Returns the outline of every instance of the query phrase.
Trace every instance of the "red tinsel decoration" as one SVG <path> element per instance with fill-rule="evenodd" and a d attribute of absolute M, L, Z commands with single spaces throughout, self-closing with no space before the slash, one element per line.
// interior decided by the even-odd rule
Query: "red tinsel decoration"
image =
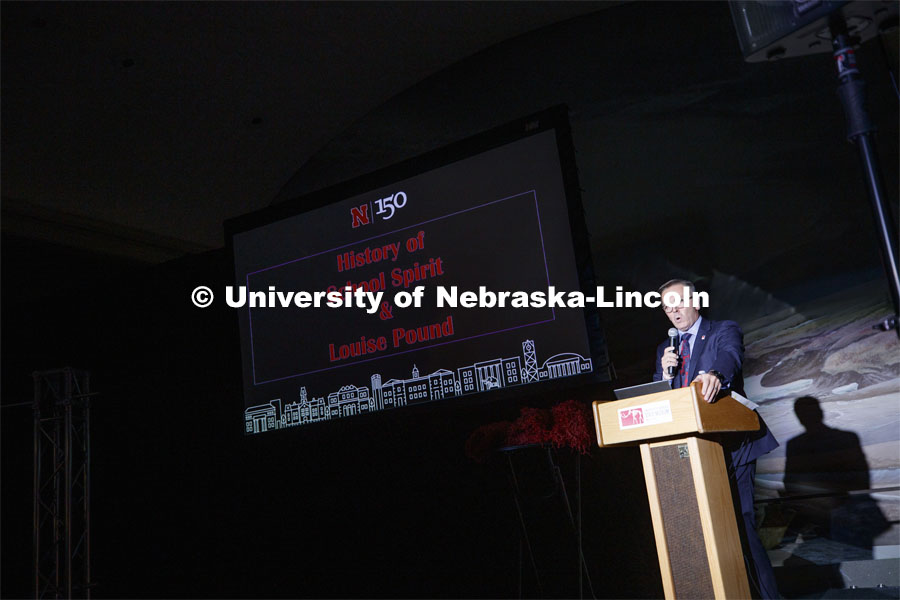
<path fill-rule="evenodd" d="M 567 400 L 549 409 L 521 407 L 519 419 L 512 423 L 505 421 L 487 424 L 476 429 L 469 437 L 465 445 L 465 454 L 477 462 L 485 462 L 499 447 L 539 444 L 552 445 L 557 448 L 569 447 L 583 454 L 588 454 L 593 438 L 593 419 L 589 406 L 574 400 Z"/>
<path fill-rule="evenodd" d="M 478 428 L 470 435 L 465 444 L 465 453 L 467 457 L 480 463 L 484 462 L 496 449 L 502 446 L 506 443 L 506 438 L 511 426 L 510 421 L 503 421 L 484 425 Z"/>
<path fill-rule="evenodd" d="M 569 447 L 583 454 L 587 454 L 591 445 L 593 434 L 592 428 L 593 422 L 590 410 L 584 403 L 580 403 L 574 400 L 569 400 L 556 405 L 551 409 L 553 422 L 553 426 L 549 434 L 550 442 L 557 447 Z"/>
<path fill-rule="evenodd" d="M 508 433 L 506 443 L 512 446 L 521 445 L 550 443 L 550 431 L 552 424 L 552 417 L 549 410 L 529 407 L 521 407 L 520 416 L 512 425 Z"/>

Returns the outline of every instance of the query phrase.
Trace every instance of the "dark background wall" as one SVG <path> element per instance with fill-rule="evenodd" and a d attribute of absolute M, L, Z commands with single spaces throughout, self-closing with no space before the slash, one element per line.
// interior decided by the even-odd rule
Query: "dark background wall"
<path fill-rule="evenodd" d="M 235 318 L 225 306 L 199 311 L 189 303 L 190 290 L 201 283 L 219 289 L 229 281 L 228 257 L 219 249 L 151 267 L 6 234 L 2 239 L 3 405 L 31 399 L 31 371 L 70 365 L 90 369 L 96 397 L 93 413 L 93 543 L 96 597 L 315 596 L 505 597 L 516 594 L 519 553 L 517 523 L 503 465 L 475 465 L 462 454 L 465 438 L 479 424 L 516 416 L 516 402 L 409 409 L 303 430 L 243 438 Z M 866 281 L 882 281 L 874 231 L 853 148 L 847 143 L 827 54 L 755 66 L 742 63 L 725 3 L 631 3 L 531 33 L 487 49 L 419 83 L 360 118 L 303 165 L 274 201 L 280 201 L 373 170 L 561 102 L 569 104 L 597 276 L 603 285 L 649 290 L 674 274 L 724 281 L 719 312 L 744 321 Z M 594 452 L 584 460 L 585 538 L 598 597 L 654 597 L 660 595 L 639 461 L 633 450 Z M 26 407 L 2 410 L 2 596 L 21 597 L 31 594 L 31 411 Z M 622 385 L 642 382 L 652 368 L 652 350 L 668 323 L 655 311 L 625 310 L 604 315 L 609 348 Z M 897 110 L 885 59 L 873 43 L 858 52 L 867 80 L 891 205 L 897 208 Z M 689 232 L 691 242 L 672 253 L 672 231 Z M 584 390 L 580 397 L 609 397 L 609 389 Z M 560 398 L 528 399 L 544 405 Z"/>
<path fill-rule="evenodd" d="M 504 463 L 477 465 L 464 456 L 465 438 L 480 424 L 516 416 L 515 402 L 467 407 L 419 407 L 248 438 L 244 437 L 234 315 L 226 308 L 192 309 L 183 302 L 199 279 L 218 290 L 228 282 L 228 262 L 222 251 L 171 262 L 132 276 L 17 307 L 4 304 L 4 321 L 17 323 L 5 346 L 3 398 L 27 400 L 31 393 L 30 371 L 70 364 L 89 365 L 97 397 L 92 404 L 92 484 L 93 568 L 97 597 L 293 597 L 456 597 L 515 595 L 519 567 L 518 524 Z M 31 487 L 31 409 L 6 409 L 3 416 L 3 480 L 4 597 L 30 595 Z M 628 451 L 601 471 L 599 459 L 584 459 L 585 494 L 593 490 L 586 520 L 606 540 L 624 515 L 634 522 L 627 529 L 645 534 L 620 540 L 605 554 L 603 543 L 594 552 L 638 576 L 650 530 L 639 475 L 639 458 Z M 617 596 L 656 592 L 604 583 Z M 571 484 L 573 456 L 563 455 Z M 531 403 L 546 404 L 550 399 L 531 399 Z"/>

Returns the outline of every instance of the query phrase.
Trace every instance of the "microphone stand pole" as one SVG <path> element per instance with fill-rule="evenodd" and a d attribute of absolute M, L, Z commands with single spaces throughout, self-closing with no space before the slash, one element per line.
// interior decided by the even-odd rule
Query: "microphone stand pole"
<path fill-rule="evenodd" d="M 865 84 L 857 68 L 855 55 L 844 17 L 838 10 L 829 17 L 829 23 L 839 84 L 837 89 L 843 107 L 848 129 L 848 140 L 856 144 L 861 160 L 869 197 L 872 203 L 877 228 L 879 232 L 882 257 L 895 314 L 874 327 L 886 331 L 893 328 L 900 338 L 900 326 L 897 319 L 900 314 L 900 270 L 898 266 L 898 249 L 897 234 L 885 200 L 882 176 L 874 143 L 874 127 L 865 108 Z"/>

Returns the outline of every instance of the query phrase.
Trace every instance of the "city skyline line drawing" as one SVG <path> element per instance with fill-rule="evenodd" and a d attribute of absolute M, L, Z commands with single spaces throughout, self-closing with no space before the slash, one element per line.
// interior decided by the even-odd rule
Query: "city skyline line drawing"
<path fill-rule="evenodd" d="M 588 373 L 593 371 L 592 359 L 573 352 L 556 353 L 538 367 L 534 340 L 527 339 L 522 342 L 522 354 L 506 358 L 495 358 L 460 367 L 453 371 L 441 367 L 427 375 L 421 375 L 417 365 L 413 362 L 410 379 L 391 378 L 383 382 L 381 373 L 372 373 L 369 387 L 346 384 L 322 397 L 310 397 L 305 385 L 299 387 L 299 399 L 283 405 L 281 397 L 245 409 L 245 434 L 254 434 L 373 412 L 505 388 Z"/>

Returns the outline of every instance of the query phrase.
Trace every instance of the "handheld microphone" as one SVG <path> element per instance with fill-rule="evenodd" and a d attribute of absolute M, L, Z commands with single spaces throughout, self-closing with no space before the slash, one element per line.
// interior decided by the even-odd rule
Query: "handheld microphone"
<path fill-rule="evenodd" d="M 678 337 L 678 330 L 673 327 L 668 330 L 669 342 L 669 346 L 676 347 L 676 354 L 678 350 L 676 346 Z M 667 367 L 667 374 L 674 377 L 676 368 L 673 366 Z"/>

